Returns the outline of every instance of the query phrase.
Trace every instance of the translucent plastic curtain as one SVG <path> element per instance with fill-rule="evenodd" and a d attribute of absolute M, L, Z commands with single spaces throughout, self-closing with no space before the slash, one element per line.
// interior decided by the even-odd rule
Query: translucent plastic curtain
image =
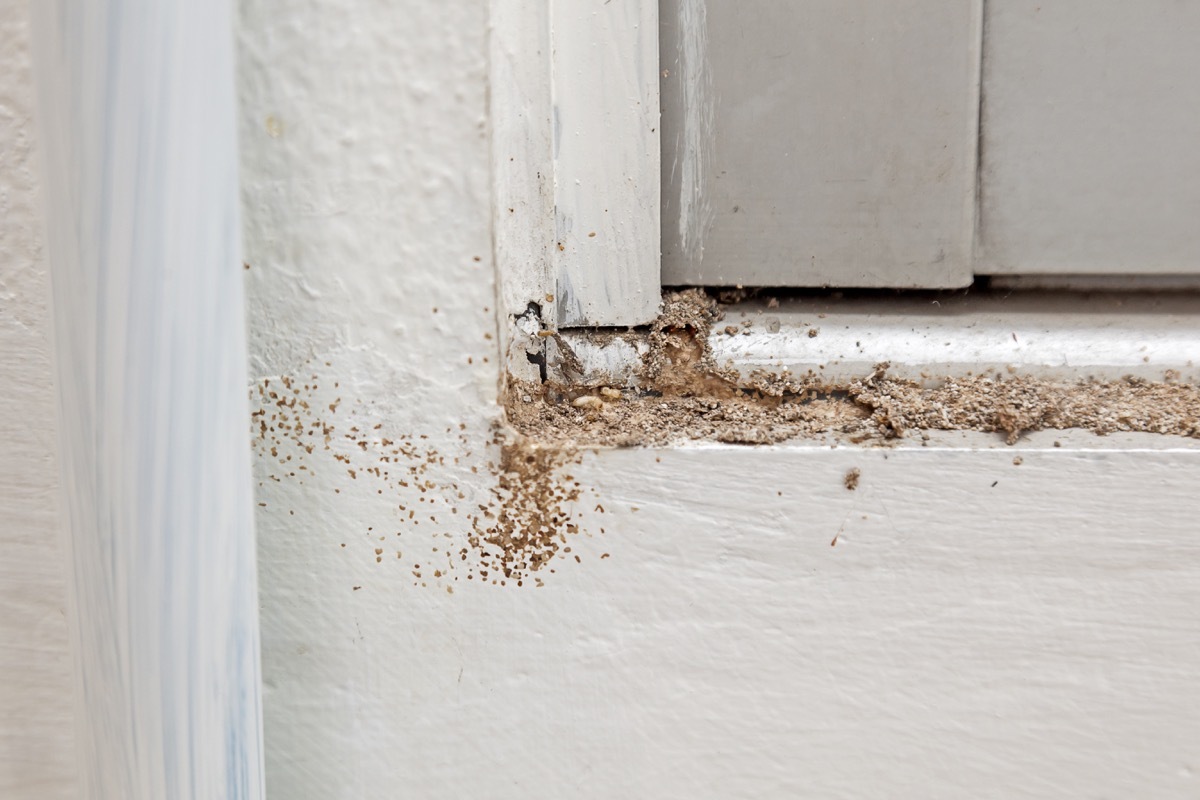
<path fill-rule="evenodd" d="M 230 0 L 37 0 L 33 2 L 41 148 L 44 155 L 48 258 L 51 264 L 57 364 L 62 479 L 72 595 L 70 610 L 76 668 L 81 777 L 87 798 L 258 798 L 262 796 L 260 678 L 238 203 L 232 10 Z"/>

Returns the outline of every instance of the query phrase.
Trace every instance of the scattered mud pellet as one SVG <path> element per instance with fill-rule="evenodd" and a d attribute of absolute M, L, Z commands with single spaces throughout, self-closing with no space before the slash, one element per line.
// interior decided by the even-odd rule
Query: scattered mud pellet
<path fill-rule="evenodd" d="M 855 491 L 858 487 L 861 474 L 861 470 L 857 467 L 851 469 L 845 473 L 843 480 L 845 488 L 850 491 Z"/>
<path fill-rule="evenodd" d="M 480 577 L 486 580 L 491 570 L 501 571 L 505 577 L 519 582 L 542 568 L 565 549 L 567 537 L 581 534 L 580 525 L 574 520 L 571 507 L 580 498 L 579 486 L 560 470 L 569 463 L 577 463 L 579 458 L 571 448 L 541 445 L 524 438 L 517 438 L 502 445 L 498 487 L 493 491 L 496 501 L 491 508 L 483 507 L 482 519 L 476 518 L 469 542 L 479 554 L 486 569 L 479 570 Z"/>
<path fill-rule="evenodd" d="M 812 327 L 807 331 L 807 335 L 809 338 L 813 338 L 817 337 L 820 333 L 820 329 L 816 327 Z"/>
<path fill-rule="evenodd" d="M 1014 466 L 1020 466 L 1023 462 L 1023 457 L 1017 456 L 1013 458 L 1012 462 Z"/>
<path fill-rule="evenodd" d="M 253 404 L 250 417 L 259 477 L 281 483 L 300 474 L 333 478 L 332 495 L 342 494 L 338 481 L 368 482 L 375 495 L 394 495 L 377 512 L 397 516 L 379 542 L 398 536 L 420 551 L 423 543 L 433 544 L 428 572 L 413 563 L 414 586 L 445 586 L 445 582 L 480 577 L 500 586 L 523 586 L 533 573 L 557 559 L 565 559 L 570 537 L 588 533 L 574 517 L 580 487 L 579 482 L 558 470 L 576 458 L 573 449 L 532 443 L 509 430 L 497 427 L 489 444 L 496 447 L 500 458 L 485 464 L 496 484 L 474 512 L 457 504 L 467 498 L 452 473 L 434 471 L 460 461 L 457 455 L 437 453 L 429 433 L 389 431 L 387 422 L 364 416 L 364 402 L 319 396 L 316 374 L 310 384 L 286 375 L 260 381 L 249 390 Z M 455 532 L 437 529 L 430 535 L 419 529 L 412 501 L 419 489 L 418 501 L 460 516 Z M 477 446 L 464 433 L 455 452 L 469 459 Z M 371 542 L 375 564 L 383 564 L 384 547 Z M 352 546 L 340 535 L 330 543 L 347 550 Z M 278 464 L 292 464 L 296 469 L 271 475 Z M 324 437 L 323 451 L 309 442 L 314 436 Z M 440 515 L 423 514 L 435 526 L 442 522 Z M 442 546 L 446 538 L 462 545 L 453 550 Z M 367 539 L 373 539 L 378 522 L 366 530 Z M 396 548 L 397 564 L 403 564 L 404 552 Z M 272 383 L 282 383 L 286 390 L 272 389 Z M 319 460 L 305 463 L 314 453 Z"/>

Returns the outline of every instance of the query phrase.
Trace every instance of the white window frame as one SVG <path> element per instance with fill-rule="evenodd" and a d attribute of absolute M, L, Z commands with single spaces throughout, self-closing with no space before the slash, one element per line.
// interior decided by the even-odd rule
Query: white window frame
<path fill-rule="evenodd" d="M 537 332 L 558 332 L 594 381 L 635 373 L 637 351 L 629 347 L 596 348 L 580 329 L 645 325 L 657 317 L 660 295 L 660 202 L 658 3 L 642 0 L 513 0 L 492 3 L 491 92 L 495 247 L 500 291 L 509 317 L 508 372 L 515 377 L 533 379 L 555 358 Z M 1200 353 L 1200 315 L 1176 303 L 1158 323 L 1147 324 L 1148 307 L 1111 305 L 1111 313 L 1060 324 L 1070 302 L 1014 304 L 1011 312 L 978 306 L 954 319 L 923 314 L 920 299 L 885 315 L 836 314 L 836 305 L 820 310 L 838 317 L 826 327 L 842 335 L 812 341 L 802 307 L 780 313 L 776 329 L 755 328 L 748 339 L 715 335 L 709 340 L 718 361 L 744 372 L 771 367 L 843 377 L 865 377 L 874 362 L 888 360 L 901 375 L 947 369 L 953 375 L 1001 368 L 1054 379 L 1139 377 L 1159 380 L 1169 370 L 1175 379 L 1194 380 L 1198 372 L 1190 353 Z M 1018 288 L 1195 288 L 1196 278 L 1176 275 L 1173 282 L 1133 275 L 1099 280 L 1083 276 L 1001 278 Z M 684 0 L 680 17 L 702 17 L 703 3 Z M 1001 328 L 1011 328 L 1011 337 L 997 343 L 982 338 Z M 868 334 L 873 347 L 855 347 Z"/>

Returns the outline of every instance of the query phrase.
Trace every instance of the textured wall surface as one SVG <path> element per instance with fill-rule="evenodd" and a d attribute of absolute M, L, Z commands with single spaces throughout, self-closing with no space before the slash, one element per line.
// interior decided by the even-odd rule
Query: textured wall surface
<path fill-rule="evenodd" d="M 486 461 L 497 388 L 495 297 L 491 252 L 485 57 L 486 4 L 480 0 L 403 4 L 245 0 L 241 5 L 240 55 L 242 172 L 251 350 L 252 400 L 265 413 L 255 418 L 268 794 L 283 798 L 436 796 L 442 789 L 424 776 L 450 775 L 460 755 L 428 738 L 427 725 L 439 726 L 436 699 L 459 684 L 457 673 L 413 670 L 422 658 L 470 646 L 460 634 L 491 636 L 486 626 L 453 623 L 466 607 L 505 601 L 496 591 L 435 575 L 465 545 L 465 515 L 487 501 Z M 479 673 L 461 678 L 482 689 Z"/>
<path fill-rule="evenodd" d="M 66 595 L 58 526 L 55 414 L 50 338 L 48 277 L 43 257 L 39 179 L 41 171 L 33 121 L 34 99 L 30 74 L 30 34 L 26 3 L 21 0 L 0 0 L 0 347 L 0 433 L 5 447 L 0 461 L 0 644 L 0 797 L 66 798 L 75 796 L 71 668 L 65 612 Z"/>

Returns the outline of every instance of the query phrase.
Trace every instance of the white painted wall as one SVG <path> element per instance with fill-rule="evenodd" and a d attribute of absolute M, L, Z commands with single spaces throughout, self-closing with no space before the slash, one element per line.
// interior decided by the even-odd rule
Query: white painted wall
<path fill-rule="evenodd" d="M 334 460 L 317 436 L 315 454 L 304 453 L 288 439 L 260 441 L 257 481 L 268 795 L 281 798 L 431 797 L 459 792 L 452 776 L 471 755 L 450 731 L 468 732 L 485 709 L 448 706 L 457 686 L 470 686 L 474 704 L 492 690 L 484 672 L 454 656 L 493 636 L 491 615 L 531 596 L 481 590 L 449 593 L 426 572 L 428 587 L 414 586 L 413 566 L 461 544 L 465 531 L 448 523 L 486 499 L 485 462 L 498 385 L 496 299 L 492 259 L 485 1 L 387 4 L 333 0 L 243 0 L 240 32 L 241 140 L 252 379 L 293 377 L 312 413 L 299 415 L 335 426 L 334 451 L 353 460 L 348 465 Z M 454 482 L 465 492 L 459 516 L 439 502 L 444 529 L 422 516 L 419 527 L 401 521 L 398 503 L 424 510 L 426 493 L 377 479 L 364 470 L 377 465 L 400 475 L 413 461 L 380 462 L 381 437 L 400 442 L 407 436 L 446 459 L 423 475 L 440 501 Z M 456 658 L 453 669 L 420 670 L 416 665 L 441 653 Z M 342 438 L 354 426 L 373 442 L 364 450 Z M 471 769 L 479 780 L 499 765 L 490 756 Z"/>
<path fill-rule="evenodd" d="M 42 243 L 39 153 L 33 119 L 34 95 L 31 83 L 30 28 L 25 1 L 0 0 L 0 438 L 4 443 L 0 467 L 0 798 L 67 798 L 75 796 L 72 712 L 72 689 L 63 562 L 58 526 L 55 414 L 48 307 L 49 293 Z"/>

